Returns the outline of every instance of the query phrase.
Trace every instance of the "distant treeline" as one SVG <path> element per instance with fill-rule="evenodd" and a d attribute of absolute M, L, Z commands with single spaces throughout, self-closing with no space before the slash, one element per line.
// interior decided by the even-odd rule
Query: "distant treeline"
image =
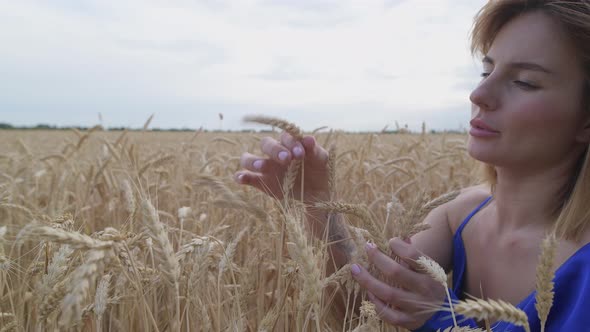
<path fill-rule="evenodd" d="M 96 127 L 72 126 L 59 126 L 44 124 L 40 124 L 33 126 L 16 126 L 6 123 L 0 123 L 0 130 L 71 130 L 75 129 L 81 131 L 89 130 Z M 212 132 L 217 132 L 221 130 L 194 129 L 190 128 L 169 128 L 165 129 L 161 128 L 149 128 L 148 131 L 160 131 L 183 132 L 193 132 L 199 130 L 205 132 L 211 131 Z M 114 131 L 121 131 L 125 130 L 130 131 L 142 131 L 143 128 L 115 127 L 102 128 L 102 126 L 98 126 L 101 130 Z M 253 130 L 243 130 L 243 132 L 249 132 Z"/>
<path fill-rule="evenodd" d="M 44 124 L 40 124 L 33 126 L 16 126 L 6 123 L 0 122 L 0 130 L 71 130 L 75 129 L 81 131 L 89 130 L 95 127 L 73 126 L 59 126 Z M 259 130 L 245 129 L 237 131 L 235 130 L 210 130 L 201 128 L 197 129 L 189 128 L 149 128 L 148 131 L 177 132 L 193 132 L 197 131 L 210 132 L 241 132 L 245 133 L 262 132 L 273 132 L 273 130 Z M 400 129 L 394 130 L 383 130 L 378 132 L 382 134 L 409 134 L 413 133 L 416 134 L 420 132 L 412 132 L 404 128 Z M 144 128 L 114 127 L 102 128 L 102 126 L 98 126 L 103 130 L 112 131 L 121 131 L 125 130 L 130 131 L 142 131 Z M 429 130 L 428 134 L 440 134 L 444 133 L 455 134 L 465 134 L 465 131 L 459 130 L 447 130 L 441 131 L 433 130 Z M 377 133 L 374 131 L 359 131 L 354 133 L 362 134 L 373 133 Z"/>

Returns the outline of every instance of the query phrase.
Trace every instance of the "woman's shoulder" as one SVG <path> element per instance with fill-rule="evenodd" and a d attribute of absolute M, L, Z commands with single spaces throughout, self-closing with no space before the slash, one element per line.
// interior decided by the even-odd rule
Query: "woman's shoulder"
<path fill-rule="evenodd" d="M 447 213 L 449 225 L 453 234 L 461 224 L 466 217 L 484 201 L 491 196 L 491 191 L 489 185 L 478 185 L 476 186 L 468 187 L 461 190 L 460 194 L 452 201 L 447 204 Z"/>

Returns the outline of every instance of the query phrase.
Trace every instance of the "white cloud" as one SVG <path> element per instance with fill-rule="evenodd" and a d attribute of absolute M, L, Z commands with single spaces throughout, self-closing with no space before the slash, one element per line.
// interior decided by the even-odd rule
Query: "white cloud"
<path fill-rule="evenodd" d="M 19 123 L 52 122 L 58 124 L 74 124 L 69 121 L 93 122 L 99 110 L 116 125 L 140 125 L 150 112 L 156 112 L 162 126 L 218 126 L 217 113 L 225 112 L 236 117 L 244 112 L 285 114 L 295 121 L 296 112 L 331 121 L 323 124 L 350 129 L 363 122 L 377 130 L 382 127 L 379 123 L 396 120 L 411 122 L 418 114 L 435 119 L 439 113 L 465 107 L 465 120 L 468 113 L 468 86 L 478 79 L 467 76 L 473 63 L 467 48 L 472 17 L 484 1 L 432 0 L 320 0 L 166 1 L 116 0 L 44 1 L 24 0 L 3 4 L 0 13 L 0 36 L 4 44 L 0 51 L 0 107 L 4 120 Z M 372 112 L 377 124 L 359 119 Z M 356 105 L 364 105 L 366 112 L 359 112 Z M 27 112 L 35 117 L 21 115 Z"/>

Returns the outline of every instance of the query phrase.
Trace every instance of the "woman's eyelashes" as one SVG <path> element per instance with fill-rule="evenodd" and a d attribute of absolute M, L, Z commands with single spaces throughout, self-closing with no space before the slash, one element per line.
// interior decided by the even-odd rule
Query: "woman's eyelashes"
<path fill-rule="evenodd" d="M 515 80 L 513 83 L 519 87 L 526 90 L 536 90 L 538 87 L 535 85 L 531 83 L 525 81 L 519 80 Z"/>
<path fill-rule="evenodd" d="M 514 80 L 511 82 L 520 88 L 521 88 L 525 90 L 535 90 L 539 88 L 538 86 L 532 83 L 522 80 Z M 480 75 L 482 79 L 482 80 L 490 76 L 491 72 L 482 72 Z"/>

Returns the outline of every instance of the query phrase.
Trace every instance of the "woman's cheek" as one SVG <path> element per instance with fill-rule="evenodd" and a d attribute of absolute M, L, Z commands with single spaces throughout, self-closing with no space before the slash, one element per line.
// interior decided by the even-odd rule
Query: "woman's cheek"
<path fill-rule="evenodd" d="M 555 123 L 564 123 L 564 112 L 560 112 L 559 107 L 550 101 L 544 100 L 534 100 L 520 104 L 513 114 L 512 121 L 512 126 L 517 125 L 519 130 L 528 129 L 532 130 L 536 132 L 542 129 L 549 128 L 555 128 Z"/>

